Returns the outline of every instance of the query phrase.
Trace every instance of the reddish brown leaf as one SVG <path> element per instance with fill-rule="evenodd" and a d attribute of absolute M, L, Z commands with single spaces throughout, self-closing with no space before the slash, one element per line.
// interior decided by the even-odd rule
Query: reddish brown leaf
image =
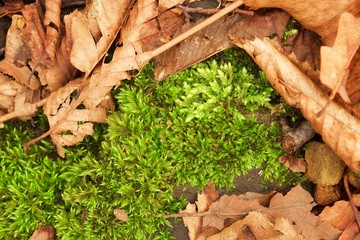
<path fill-rule="evenodd" d="M 335 202 L 333 206 L 326 206 L 319 216 L 319 221 L 325 221 L 329 223 L 334 227 L 342 231 L 344 231 L 347 227 L 354 219 L 354 215 L 350 205 L 349 202 L 345 201 L 341 200 L 343 201 L 339 201 Z"/>

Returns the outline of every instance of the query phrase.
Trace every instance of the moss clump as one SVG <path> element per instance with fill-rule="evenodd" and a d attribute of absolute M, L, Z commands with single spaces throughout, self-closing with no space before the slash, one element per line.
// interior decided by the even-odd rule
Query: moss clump
<path fill-rule="evenodd" d="M 169 222 L 161 217 L 165 214 L 177 212 L 185 206 L 185 200 L 173 199 L 173 188 L 178 185 L 202 187 L 209 181 L 222 188 L 231 188 L 235 177 L 248 171 L 252 168 L 262 168 L 263 180 L 276 180 L 281 182 L 286 178 L 287 172 L 276 160 L 282 152 L 276 141 L 280 133 L 280 127 L 275 123 L 269 122 L 265 125 L 258 123 L 254 110 L 269 111 L 275 94 L 261 73 L 253 65 L 250 72 L 241 65 L 234 66 L 229 63 L 208 61 L 173 76 L 161 82 L 148 94 L 143 93 L 156 83 L 151 74 L 152 66 L 147 66 L 137 78 L 124 84 L 114 93 L 118 103 L 118 110 L 109 117 L 107 130 L 103 127 L 97 126 L 95 137 L 89 137 L 82 143 L 67 150 L 67 159 L 60 159 L 53 154 L 54 149 L 49 142 L 43 141 L 33 147 L 25 155 L 22 151 L 23 144 L 34 135 L 17 127 L 9 126 L 0 131 L 8 136 L 1 144 L 1 164 L 2 168 L 0 188 L 2 212 L 0 216 L 1 221 L 0 238 L 28 238 L 37 227 L 39 222 L 53 225 L 56 230 L 58 239 L 171 239 L 171 235 L 168 231 Z M 115 208 L 120 208 L 129 214 L 129 222 L 121 222 L 112 215 Z M 245 54 L 241 54 L 245 62 L 250 60 Z M 41 117 L 41 126 L 46 125 Z"/>

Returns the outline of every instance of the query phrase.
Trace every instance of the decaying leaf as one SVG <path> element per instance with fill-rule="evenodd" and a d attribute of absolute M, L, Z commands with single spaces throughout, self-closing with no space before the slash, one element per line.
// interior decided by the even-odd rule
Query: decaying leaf
<path fill-rule="evenodd" d="M 344 231 L 349 224 L 354 220 L 354 215 L 350 205 L 349 202 L 345 201 L 341 200 L 343 201 L 339 201 L 335 202 L 333 206 L 326 206 L 319 216 L 319 221 L 325 221 L 329 223 L 334 227 L 342 231 Z"/>
<path fill-rule="evenodd" d="M 302 236 L 306 239 L 337 239 L 340 235 L 341 232 L 333 227 L 327 222 L 319 222 L 317 216 L 309 214 L 311 210 L 315 205 L 314 200 L 311 195 L 307 192 L 299 185 L 298 185 L 289 192 L 284 196 L 280 193 L 274 196 L 271 201 L 268 209 L 263 211 L 268 217 L 270 221 L 274 222 L 276 218 L 285 218 L 291 221 L 292 225 L 297 233 L 301 233 Z"/>
<path fill-rule="evenodd" d="M 157 63 L 155 71 L 155 76 L 158 81 L 189 67 L 194 64 L 203 60 L 217 53 L 234 46 L 227 33 L 247 38 L 251 38 L 255 36 L 262 37 L 268 36 L 276 33 L 282 36 L 289 18 L 288 14 L 282 11 L 273 10 L 263 14 L 255 14 L 251 16 L 235 14 L 230 16 L 226 16 L 220 20 L 210 25 L 159 56 L 155 59 Z M 189 29 L 199 22 L 194 23 L 188 23 L 182 26 L 175 34 L 179 34 Z"/>
<path fill-rule="evenodd" d="M 333 99 L 337 92 L 345 102 L 350 103 L 350 99 L 346 90 L 346 85 L 349 74 L 349 65 L 359 46 L 360 42 L 360 19 L 355 18 L 352 14 L 345 12 L 340 16 L 337 35 L 334 43 L 332 47 L 325 46 L 321 47 L 321 64 L 320 79 L 323 84 L 331 89 L 332 93 L 329 99 Z"/>
<path fill-rule="evenodd" d="M 260 205 L 256 197 L 245 200 L 255 194 L 251 193 L 235 196 L 230 196 L 224 195 L 217 201 L 212 202 L 207 210 L 203 212 L 196 212 L 196 204 L 188 204 L 186 210 L 181 212 L 181 216 L 183 216 L 185 224 L 189 230 L 190 239 L 277 239 L 338 239 L 343 230 L 337 229 L 338 225 L 335 224 L 337 217 L 332 220 L 330 215 L 334 209 L 328 210 L 320 217 L 311 213 L 312 208 L 316 205 L 310 194 L 299 185 L 291 189 L 285 196 L 279 192 L 271 198 L 270 204 L 267 208 Z M 347 218 L 347 223 L 351 219 Z M 346 223 L 343 221 L 342 226 Z"/>
<path fill-rule="evenodd" d="M 244 0 L 245 4 L 253 9 L 266 8 L 280 8 L 284 10 L 301 23 L 303 27 L 314 31 L 320 35 L 327 46 L 332 46 L 337 32 L 339 19 L 342 13 L 346 11 L 355 15 L 357 14 L 360 7 L 360 2 L 356 0 L 325 1 L 310 0 L 306 1 L 288 0 L 290 1 L 266 0 Z"/>
<path fill-rule="evenodd" d="M 237 44 L 248 52 L 254 59 L 257 64 L 263 69 L 272 85 L 285 99 L 291 105 L 300 109 L 305 117 L 311 124 L 315 131 L 321 134 L 326 143 L 353 171 L 358 171 L 360 163 L 360 149 L 357 147 L 360 143 L 360 122 L 343 108 L 333 101 L 330 101 L 326 95 L 294 64 L 288 59 L 281 49 L 276 47 L 277 42 L 266 39 L 262 40 L 257 38 L 256 39 L 243 41 L 238 39 L 233 39 Z"/>
<path fill-rule="evenodd" d="M 306 163 L 304 158 L 298 158 L 293 155 L 289 155 L 287 156 L 282 156 L 279 158 L 279 162 L 289 169 L 294 172 L 303 172 L 303 174 L 306 170 Z"/>
<path fill-rule="evenodd" d="M 223 230 L 222 231 L 207 238 L 208 240 L 229 239 L 229 240 L 244 239 L 254 240 L 257 239 L 268 239 L 278 237 L 281 235 L 278 231 L 274 230 L 274 226 L 265 215 L 259 212 L 250 212 L 245 218 L 234 223 Z M 279 237 L 275 239 L 280 239 Z"/>
<path fill-rule="evenodd" d="M 35 231 L 34 232 L 31 237 L 31 240 L 55 240 L 56 238 L 55 233 L 55 229 L 50 225 L 46 225 L 42 223 L 39 224 L 39 229 Z"/>

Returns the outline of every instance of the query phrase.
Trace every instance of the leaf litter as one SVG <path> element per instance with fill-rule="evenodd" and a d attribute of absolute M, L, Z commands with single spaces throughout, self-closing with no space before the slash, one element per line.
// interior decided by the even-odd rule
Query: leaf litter
<path fill-rule="evenodd" d="M 15 118 L 30 120 L 42 109 L 48 119 L 50 127 L 47 132 L 26 144 L 24 149 L 49 135 L 56 146 L 58 154 L 65 157 L 64 146 L 71 146 L 83 140 L 85 136 L 93 134 L 93 122 L 106 123 L 106 117 L 115 107 L 110 91 L 120 85 L 123 80 L 131 79 L 131 70 L 139 70 L 152 59 L 156 61 L 156 77 L 159 82 L 169 76 L 230 47 L 237 46 L 246 50 L 264 72 L 272 85 L 289 104 L 300 109 L 314 130 L 321 135 L 323 140 L 352 171 L 358 172 L 360 163 L 359 84 L 359 19 L 360 1 L 312 1 L 304 2 L 294 1 L 254 0 L 234 1 L 212 16 L 195 22 L 189 22 L 187 10 L 176 5 L 185 3 L 181 0 L 163 1 L 144 0 L 120 1 L 98 0 L 88 1 L 84 10 L 76 10 L 67 15 L 62 15 L 61 1 L 47 1 L 44 6 L 39 1 L 25 5 L 22 0 L 12 1 L 4 1 L 5 5 L 0 8 L 0 15 L 12 17 L 12 23 L 7 34 L 5 57 L 0 62 L 0 123 Z M 302 239 L 322 238 L 327 239 L 347 239 L 359 235 L 358 222 L 350 215 L 358 217 L 358 212 L 354 210 L 350 213 L 348 205 L 355 206 L 350 192 L 350 202 L 337 202 L 318 216 L 311 213 L 311 209 L 316 205 L 310 195 L 300 187 L 296 187 L 284 196 L 275 194 L 267 205 L 257 198 L 246 198 L 242 196 L 219 197 L 213 188 L 199 198 L 197 205 L 188 205 L 185 217 L 192 240 L 209 236 L 209 239 L 228 239 L 236 233 L 244 239 L 265 238 L 285 239 L 289 238 Z M 282 45 L 281 40 L 290 16 L 301 24 L 298 33 L 287 40 L 287 46 Z M 296 165 L 297 171 L 304 171 L 305 164 L 290 156 L 288 166 Z M 244 4 L 248 14 L 227 14 Z M 104 60 L 108 53 L 112 55 L 109 62 Z M 336 212 L 346 211 L 346 217 Z M 324 213 L 332 212 L 333 219 Z M 110 52 L 110 46 L 115 46 L 115 50 Z M 277 8 L 270 11 L 263 8 Z"/>

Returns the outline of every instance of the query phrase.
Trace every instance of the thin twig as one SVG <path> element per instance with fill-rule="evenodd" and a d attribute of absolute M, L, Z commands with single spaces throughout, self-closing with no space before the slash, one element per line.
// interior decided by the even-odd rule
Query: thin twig
<path fill-rule="evenodd" d="M 185 32 L 181 34 L 167 43 L 156 49 L 146 56 L 144 61 L 142 62 L 147 62 L 151 59 L 157 56 L 173 47 L 189 37 L 190 36 L 205 28 L 206 27 L 224 16 L 233 11 L 243 4 L 243 0 L 240 0 L 235 2 L 224 8 L 214 15 L 213 15 L 206 19 L 202 22 Z"/>
<path fill-rule="evenodd" d="M 344 177 L 344 186 L 347 194 L 349 198 L 351 208 L 352 208 L 357 224 L 359 230 L 360 232 L 360 219 L 358 215 L 359 211 L 357 209 L 353 200 L 352 195 L 349 188 L 348 181 L 348 177 L 346 174 Z"/>
<path fill-rule="evenodd" d="M 164 215 L 163 218 L 168 219 L 168 218 L 183 217 L 198 217 L 211 216 L 232 217 L 236 216 L 240 217 L 245 216 L 250 212 L 254 211 L 259 212 L 263 212 L 277 210 L 282 210 L 290 208 L 295 208 L 299 207 L 302 208 L 306 206 L 313 205 L 310 203 L 306 204 L 295 204 L 290 207 L 284 206 L 286 207 L 277 207 L 267 208 L 265 207 L 254 210 L 250 210 L 247 212 L 242 212 L 236 213 L 238 212 L 233 213 L 229 213 L 211 212 L 190 213 L 184 212 L 181 213 Z"/>
<path fill-rule="evenodd" d="M 221 9 L 217 8 L 203 8 L 199 7 L 195 8 L 188 7 L 181 5 L 177 5 L 176 7 L 182 10 L 186 13 L 198 13 L 202 14 L 211 15 L 215 14 L 221 11 Z M 244 10 L 238 9 L 234 9 L 233 12 L 245 15 L 252 16 L 254 15 L 254 11 Z"/>
<path fill-rule="evenodd" d="M 20 116 L 16 116 L 15 111 L 8 113 L 4 115 L 0 116 L 0 123 L 3 123 L 9 120 Z M 41 100 L 40 101 L 33 104 L 34 106 L 35 104 L 36 108 L 38 108 L 42 106 L 46 103 L 47 99 L 48 98 L 45 98 Z"/>
<path fill-rule="evenodd" d="M 61 8 L 77 7 L 81 7 L 86 5 L 86 1 L 84 0 L 79 0 L 79 1 L 63 2 L 61 4 Z"/>

